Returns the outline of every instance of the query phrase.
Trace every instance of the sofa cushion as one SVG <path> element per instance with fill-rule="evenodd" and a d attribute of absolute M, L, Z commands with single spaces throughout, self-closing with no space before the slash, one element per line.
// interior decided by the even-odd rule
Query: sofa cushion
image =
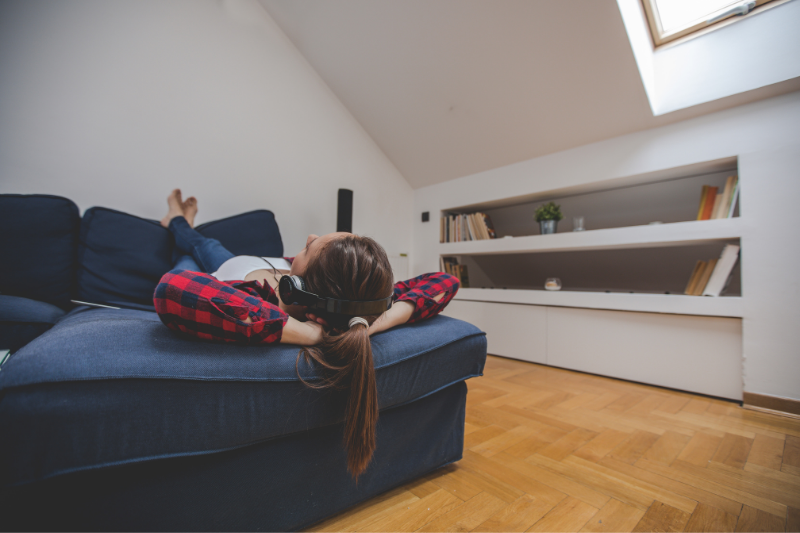
<path fill-rule="evenodd" d="M 78 253 L 78 270 L 77 277 L 78 299 L 86 302 L 124 306 L 127 302 L 152 307 L 153 292 L 162 275 L 171 269 L 173 242 L 171 234 L 157 222 L 107 208 L 93 207 L 85 212 L 82 220 Z"/>
<path fill-rule="evenodd" d="M 53 325 L 67 313 L 64 310 L 54 305 L 22 297 L 10 296 L 0 294 L 0 322 L 39 323 Z"/>
<path fill-rule="evenodd" d="M 49 303 L 14 296 L 0 295 L 0 350 L 7 349 L 14 352 L 48 330 L 62 317 L 66 314 L 64 310 Z"/>
<path fill-rule="evenodd" d="M 80 217 L 77 204 L 65 198 L 48 195 L 38 195 L 2 194 L 0 198 L 0 259 L 0 294 L 25 297 L 53 304 L 66 309 L 71 306 L 70 299 L 73 291 Z"/>
<path fill-rule="evenodd" d="M 269 257 L 282 257 L 284 252 L 280 232 L 273 213 L 267 210 L 257 210 L 200 225 L 195 230 L 207 237 L 216 239 L 221 242 L 223 246 L 236 255 L 247 255 Z"/>
<path fill-rule="evenodd" d="M 298 379 L 295 366 L 299 347 L 290 345 L 241 346 L 196 341 L 180 337 L 163 326 L 155 314 L 141 311 L 100 309 L 73 312 L 47 333 L 18 351 L 0 371 L 0 434 L 9 436 L 0 440 L 0 482 L 4 485 L 20 484 L 75 470 L 158 458 L 217 452 L 342 421 L 345 397 L 342 392 L 311 390 Z M 372 337 L 380 409 L 397 406 L 432 393 L 451 384 L 482 373 L 486 352 L 485 335 L 471 324 L 440 316 L 420 323 L 399 327 Z M 316 378 L 314 370 L 301 360 L 299 371 L 307 380 Z"/>

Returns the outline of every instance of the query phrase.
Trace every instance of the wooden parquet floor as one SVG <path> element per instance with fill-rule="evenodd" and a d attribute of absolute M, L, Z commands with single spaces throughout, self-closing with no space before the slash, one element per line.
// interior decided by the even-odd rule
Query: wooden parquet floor
<path fill-rule="evenodd" d="M 490 356 L 483 377 L 469 380 L 464 459 L 312 526 L 311 531 L 710 531 L 800 531 L 800 420 L 743 409 L 734 403 Z"/>

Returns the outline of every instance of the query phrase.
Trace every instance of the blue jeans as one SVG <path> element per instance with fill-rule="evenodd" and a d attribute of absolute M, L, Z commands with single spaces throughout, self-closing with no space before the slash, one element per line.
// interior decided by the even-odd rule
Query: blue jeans
<path fill-rule="evenodd" d="M 199 272 L 214 273 L 226 261 L 235 255 L 224 247 L 218 240 L 205 237 L 192 228 L 183 216 L 177 216 L 171 220 L 168 227 L 174 236 L 177 249 L 173 256 L 174 269 L 181 269 Z"/>

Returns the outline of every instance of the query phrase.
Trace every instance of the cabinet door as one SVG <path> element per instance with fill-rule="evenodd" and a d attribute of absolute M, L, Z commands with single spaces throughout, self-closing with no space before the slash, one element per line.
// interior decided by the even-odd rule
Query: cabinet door
<path fill-rule="evenodd" d="M 738 400 L 742 398 L 742 319 L 549 307 L 547 318 L 547 363 L 554 366 Z"/>
<path fill-rule="evenodd" d="M 445 309 L 444 314 L 473 324 L 487 333 L 488 353 L 501 356 L 539 363 L 546 364 L 546 308 L 541 306 L 521 305 L 454 300 Z"/>

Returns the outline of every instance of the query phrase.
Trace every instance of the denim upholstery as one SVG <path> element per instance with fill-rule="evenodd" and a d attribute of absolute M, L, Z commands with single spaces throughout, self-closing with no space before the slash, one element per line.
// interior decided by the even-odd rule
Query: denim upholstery
<path fill-rule="evenodd" d="M 172 268 L 175 258 L 173 237 L 160 223 L 103 207 L 93 207 L 85 212 L 81 226 L 78 260 L 79 265 L 77 279 L 78 299 L 92 303 L 110 304 L 115 306 L 152 309 L 153 292 L 161 276 Z M 257 210 L 197 226 L 197 231 L 205 236 L 219 240 L 228 250 L 238 255 L 283 256 L 283 246 L 277 224 L 272 213 L 266 210 Z"/>
<path fill-rule="evenodd" d="M 126 301 L 152 307 L 153 292 L 162 275 L 172 268 L 172 235 L 156 221 L 148 220 L 107 208 L 93 207 L 85 212 L 82 220 L 78 256 L 78 299 L 85 302 L 125 306 Z"/>
<path fill-rule="evenodd" d="M 221 451 L 279 436 L 342 422 L 345 397 L 340 393 L 310 390 L 297 377 L 295 365 L 299 348 L 290 345 L 248 346 L 209 343 L 183 338 L 166 329 L 153 313 L 129 310 L 89 310 L 73 312 L 50 331 L 17 352 L 4 366 L 0 376 L 0 391 L 6 394 L 0 406 L 0 434 L 9 435 L 0 442 L 0 485 L 25 483 L 71 471 L 162 457 Z M 485 358 L 485 336 L 475 326 L 441 315 L 426 322 L 400 327 L 373 337 L 373 347 L 380 409 L 395 407 L 481 373 Z M 305 379 L 315 379 L 314 371 L 304 363 L 299 366 Z"/>
<path fill-rule="evenodd" d="M 10 349 L 12 353 L 49 329 L 62 317 L 66 314 L 64 310 L 49 303 L 37 301 L 21 297 L 0 295 L 0 349 Z"/>
<path fill-rule="evenodd" d="M 283 257 L 284 249 L 279 229 L 273 213 L 267 210 L 255 210 L 238 215 L 206 223 L 194 228 L 204 236 L 218 240 L 224 247 L 235 255 L 249 255 L 267 257 Z"/>
<path fill-rule="evenodd" d="M 281 345 L 247 347 L 207 343 L 183 338 L 167 330 L 152 311 L 152 292 L 161 275 L 170 269 L 174 251 L 171 234 L 155 222 L 105 208 L 88 209 L 80 226 L 77 207 L 67 199 L 37 195 L 0 195 L 0 253 L 0 342 L 21 344 L 42 334 L 12 354 L 0 368 L 0 521 L 4 529 L 75 530 L 291 530 L 301 528 L 462 457 L 466 386 L 463 380 L 482 373 L 486 355 L 485 335 L 469 324 L 442 316 L 417 324 L 403 326 L 372 337 L 381 412 L 377 430 L 378 446 L 372 463 L 356 484 L 345 469 L 341 422 L 345 399 L 341 392 L 309 390 L 298 380 L 295 367 L 298 347 Z M 198 230 L 239 254 L 281 256 L 284 250 L 272 212 L 256 211 L 200 226 Z M 129 309 L 111 310 L 77 307 L 66 314 L 46 301 L 70 310 L 69 298 L 115 304 Z M 305 379 L 315 379 L 315 371 L 302 360 L 298 368 Z M 30 224 L 14 222 L 40 210 Z"/>
<path fill-rule="evenodd" d="M 32 195 L 2 194 L 0 198 L 0 285 L 0 294 L 25 297 L 53 304 L 65 309 L 69 308 L 74 283 L 76 250 L 80 220 L 78 209 L 74 202 L 65 198 L 47 195 Z"/>
<path fill-rule="evenodd" d="M 461 458 L 463 448 L 466 384 L 459 382 L 417 401 L 382 411 L 377 429 L 377 447 L 372 462 L 356 484 L 345 470 L 346 461 L 342 446 L 342 428 L 341 424 L 297 433 L 214 454 L 203 454 L 82 471 L 19 487 L 12 491 L 0 492 L 3 530 L 150 531 L 288 531 L 300 529 Z"/>

